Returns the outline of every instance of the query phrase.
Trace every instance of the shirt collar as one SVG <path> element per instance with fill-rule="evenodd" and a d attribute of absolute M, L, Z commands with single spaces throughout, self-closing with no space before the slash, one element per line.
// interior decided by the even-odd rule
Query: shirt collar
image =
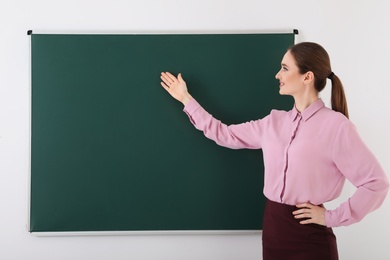
<path fill-rule="evenodd" d="M 298 115 L 301 115 L 303 120 L 306 121 L 312 116 L 319 110 L 324 107 L 324 102 L 319 98 L 303 111 L 301 112 L 298 111 L 295 105 L 294 104 L 294 108 L 292 110 L 292 114 L 291 118 L 293 122 L 294 121 L 297 119 Z"/>

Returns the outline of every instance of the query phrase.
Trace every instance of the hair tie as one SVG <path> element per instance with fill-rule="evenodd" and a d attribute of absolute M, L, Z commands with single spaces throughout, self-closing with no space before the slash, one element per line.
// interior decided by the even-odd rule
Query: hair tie
<path fill-rule="evenodd" d="M 334 72 L 331 72 L 327 78 L 329 78 L 331 81 L 335 75 Z"/>

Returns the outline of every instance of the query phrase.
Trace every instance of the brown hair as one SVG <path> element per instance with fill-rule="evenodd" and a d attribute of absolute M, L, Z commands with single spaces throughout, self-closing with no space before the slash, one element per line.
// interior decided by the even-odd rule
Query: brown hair
<path fill-rule="evenodd" d="M 349 118 L 346 98 L 341 80 L 333 73 L 331 68 L 329 56 L 325 49 L 320 45 L 316 43 L 308 42 L 303 42 L 292 46 L 288 49 L 294 58 L 297 65 L 301 74 L 303 74 L 309 71 L 313 72 L 315 80 L 314 85 L 315 89 L 319 92 L 323 90 L 326 84 L 326 80 L 327 78 L 331 79 L 332 85 L 331 101 L 332 109 L 336 111 L 340 112 Z"/>

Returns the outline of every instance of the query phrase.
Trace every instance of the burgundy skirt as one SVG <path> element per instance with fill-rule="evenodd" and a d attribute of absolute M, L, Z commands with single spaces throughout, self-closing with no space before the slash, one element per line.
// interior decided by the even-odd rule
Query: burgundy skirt
<path fill-rule="evenodd" d="M 311 224 L 303 225 L 298 222 L 302 220 L 295 219 L 292 212 L 298 209 L 294 206 L 286 205 L 267 200 L 264 216 L 262 237 L 263 243 L 263 260 L 293 260 L 297 259 L 302 260 L 338 260 L 338 253 L 337 249 L 336 238 L 331 228 L 315 224 Z"/>

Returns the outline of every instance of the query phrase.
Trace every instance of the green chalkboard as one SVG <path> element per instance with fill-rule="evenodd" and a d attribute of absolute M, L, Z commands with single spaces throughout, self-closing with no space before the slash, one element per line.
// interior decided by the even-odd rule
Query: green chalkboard
<path fill-rule="evenodd" d="M 265 199 L 263 195 L 263 163 L 261 150 L 232 150 L 218 146 L 193 127 L 179 102 L 173 100 L 160 85 L 160 72 L 182 73 L 192 95 L 215 117 L 229 124 L 262 118 L 273 109 L 292 109 L 293 99 L 278 95 L 278 82 L 274 79 L 286 49 L 294 43 L 294 33 L 278 34 L 101 35 L 31 34 L 32 87 L 30 232 L 110 231 L 241 230 L 261 230 Z"/>

